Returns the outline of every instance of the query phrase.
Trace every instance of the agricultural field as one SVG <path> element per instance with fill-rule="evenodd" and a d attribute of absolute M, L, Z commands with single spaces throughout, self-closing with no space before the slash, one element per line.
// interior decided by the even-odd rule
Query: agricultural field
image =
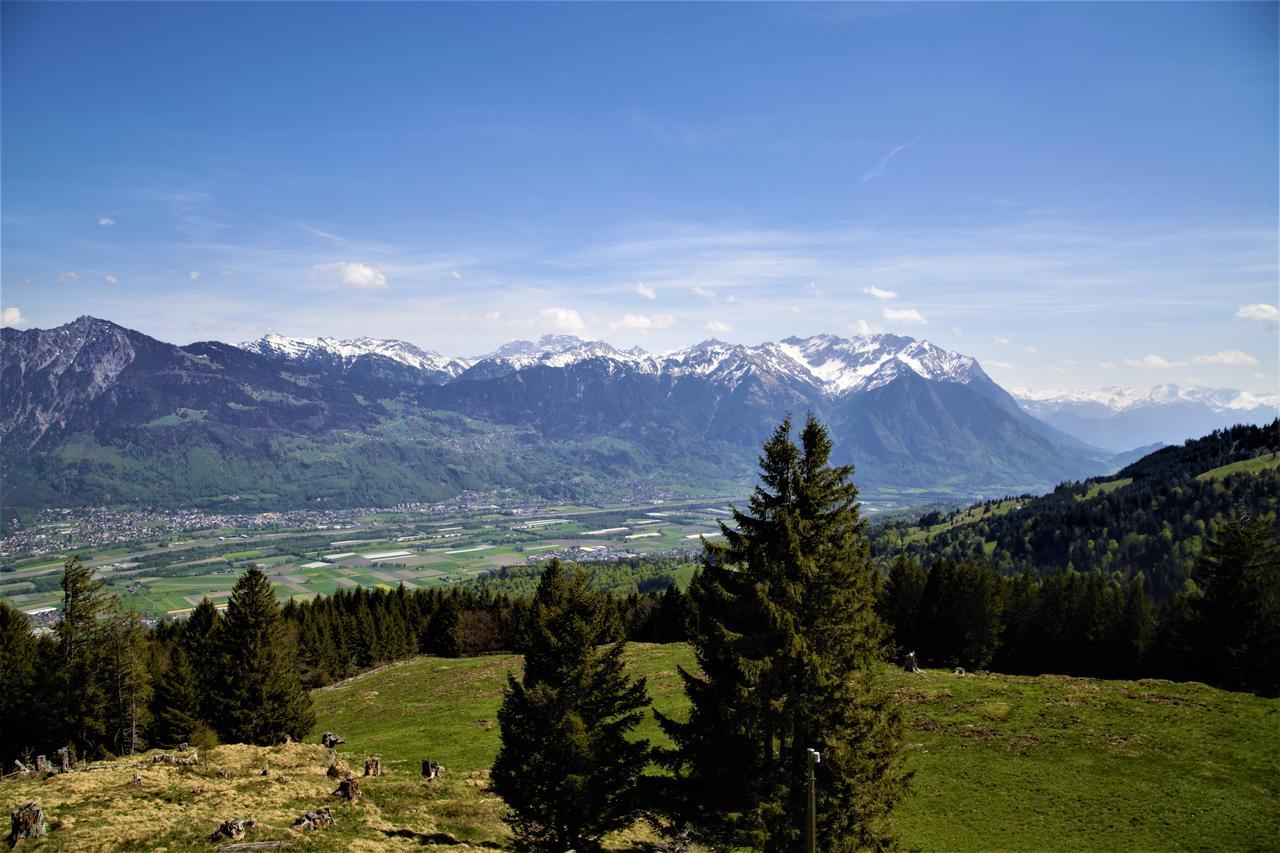
<path fill-rule="evenodd" d="M 266 533 L 220 530 L 182 540 L 141 541 L 132 546 L 80 552 L 125 604 L 151 619 L 182 617 L 205 597 L 224 605 L 239 573 L 253 564 L 265 570 L 280 600 L 309 598 L 359 586 L 419 588 L 470 582 L 493 570 L 556 557 L 585 562 L 698 553 L 703 535 L 713 539 L 720 535 L 716 522 L 729 517 L 724 505 L 700 501 L 619 507 L 556 507 L 534 513 L 470 513 L 449 516 L 433 513 L 378 512 L 360 518 L 349 528 L 328 533 Z M 0 596 L 13 606 L 29 612 L 61 605 L 61 560 L 47 557 L 0 566 Z"/>
<path fill-rule="evenodd" d="M 928 670 L 914 674 L 886 668 L 882 678 L 902 708 L 908 768 L 914 772 L 907 798 L 895 812 L 896 831 L 906 850 L 1273 850 L 1280 835 L 1280 701 L 1162 680 L 1112 681 L 1060 676 L 1021 677 Z M 43 780 L 13 778 L 0 781 L 0 802 L 42 801 L 52 830 L 42 850 L 211 849 L 207 837 L 225 818 L 254 817 L 260 824 L 245 841 L 290 840 L 296 849 L 332 850 L 461 845 L 506 849 L 511 843 L 499 800 L 487 791 L 487 771 L 500 744 L 496 717 L 506 676 L 521 671 L 518 656 L 494 655 L 462 659 L 421 658 L 394 664 L 313 692 L 318 722 L 309 743 L 266 748 L 222 746 L 206 752 L 199 768 L 177 768 L 144 761 L 139 784 L 131 784 L 133 768 L 122 762 Z M 693 667 L 689 646 L 632 644 L 625 655 L 631 673 L 644 676 L 655 708 L 679 716 L 686 707 L 676 667 Z M 325 776 L 328 753 L 313 742 L 327 729 L 347 738 L 337 753 L 342 764 L 358 770 L 368 756 L 381 756 L 386 776 L 361 779 L 362 802 L 341 804 L 328 797 L 336 784 Z M 322 805 L 332 806 L 337 826 L 306 835 L 289 828 L 296 815 Z M 652 829 L 641 823 L 608 839 L 610 850 L 635 850 L 654 838 Z M 423 758 L 445 765 L 444 779 L 427 783 L 418 774 Z M 650 717 L 635 734 L 661 744 L 662 736 Z"/>

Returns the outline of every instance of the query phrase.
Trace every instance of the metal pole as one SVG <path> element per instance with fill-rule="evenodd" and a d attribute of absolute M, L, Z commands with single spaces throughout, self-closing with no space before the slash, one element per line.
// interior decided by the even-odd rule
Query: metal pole
<path fill-rule="evenodd" d="M 815 778 L 815 765 L 821 761 L 820 753 L 810 747 L 807 751 L 808 755 L 808 801 L 806 831 L 806 848 L 809 853 L 816 853 L 816 801 Z"/>

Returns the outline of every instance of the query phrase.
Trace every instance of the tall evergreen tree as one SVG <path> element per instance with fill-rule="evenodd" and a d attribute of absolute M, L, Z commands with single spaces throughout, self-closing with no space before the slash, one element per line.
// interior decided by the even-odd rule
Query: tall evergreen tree
<path fill-rule="evenodd" d="M 92 571 L 77 555 L 66 561 L 61 585 L 63 590 L 63 614 L 54 631 L 58 643 L 57 694 L 60 714 L 54 735 L 58 742 L 73 745 L 79 755 L 89 757 L 105 751 L 108 742 L 105 680 L 104 639 L 107 632 L 107 619 L 113 608 L 113 600 L 104 590 L 104 581 L 92 579 Z"/>
<path fill-rule="evenodd" d="M 221 639 L 222 617 L 213 603 L 206 597 L 200 601 L 184 624 L 179 643 L 187 658 L 198 686 L 201 718 L 214 727 L 219 727 L 220 699 L 223 686 L 221 676 Z"/>
<path fill-rule="evenodd" d="M 151 740 L 155 745 L 172 748 L 183 742 L 192 742 L 201 725 L 200 698 L 199 685 L 184 650 L 180 648 L 174 651 L 169 668 L 156 682 L 152 703 L 153 717 Z"/>
<path fill-rule="evenodd" d="M 628 741 L 627 734 L 641 721 L 648 699 L 643 679 L 633 681 L 623 671 L 621 642 L 598 650 L 609 629 L 600 597 L 589 592 L 585 576 L 570 576 L 554 559 L 547 567 L 536 591 L 525 629 L 525 663 L 520 681 L 510 675 L 499 715 L 502 744 L 491 771 L 491 786 L 511 809 L 507 819 L 521 844 L 540 850 L 596 850 L 604 833 L 630 825 L 640 811 L 639 781 L 651 753 L 647 741 Z"/>
<path fill-rule="evenodd" d="M 37 699 L 35 668 L 36 654 L 36 642 L 27 616 L 0 599 L 0 768 L 10 767 L 13 760 L 21 755 L 23 749 L 33 745 L 35 724 L 40 716 Z"/>
<path fill-rule="evenodd" d="M 817 776 L 818 846 L 825 850 L 877 848 L 891 843 L 888 814 L 905 792 L 900 716 L 875 680 L 883 631 L 874 609 L 875 576 L 849 466 L 830 465 L 831 442 L 825 429 L 810 416 L 801 432 L 799 447 L 792 443 L 790 419 L 784 420 L 763 448 L 760 484 L 749 499 L 747 512 L 734 511 L 736 528 L 722 525 L 727 547 L 711 549 L 689 592 L 694 610 L 692 640 L 702 676 L 681 671 L 691 703 L 690 720 L 684 724 L 659 716 L 677 747 L 665 759 L 675 774 L 674 811 L 717 847 L 747 845 L 770 851 L 795 850 L 801 843 L 806 809 L 807 749 L 823 753 Z"/>
<path fill-rule="evenodd" d="M 1207 655 L 1202 665 L 1213 681 L 1233 688 L 1250 690 L 1271 696 L 1280 695 L 1280 544 L 1272 529 L 1273 517 L 1261 516 L 1241 518 L 1233 514 L 1215 526 L 1214 535 L 1207 542 L 1195 570 L 1197 580 L 1205 590 L 1199 605 L 1198 643 Z"/>
<path fill-rule="evenodd" d="M 109 732 L 114 753 L 123 755 L 136 753 L 142 746 L 142 734 L 149 721 L 149 703 L 152 691 L 147 660 L 147 641 L 139 614 L 131 610 L 126 613 L 115 613 L 107 626 L 105 673 L 107 679 Z"/>
<path fill-rule="evenodd" d="M 227 741 L 269 745 L 281 742 L 287 735 L 299 741 L 314 725 L 315 719 L 309 696 L 302 688 L 277 602 L 265 573 L 252 566 L 239 579 L 233 588 L 222 631 L 222 654 L 223 686 L 220 736 Z"/>

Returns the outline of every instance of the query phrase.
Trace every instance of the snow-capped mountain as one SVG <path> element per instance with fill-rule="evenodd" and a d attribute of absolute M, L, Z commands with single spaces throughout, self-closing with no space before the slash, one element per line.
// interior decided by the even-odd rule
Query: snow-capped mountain
<path fill-rule="evenodd" d="M 827 397 L 838 397 L 883 386 L 905 370 L 932 381 L 967 383 L 977 378 L 987 379 L 974 358 L 942 349 L 926 341 L 889 334 L 846 339 L 831 335 L 787 339 L 750 346 L 710 339 L 686 348 L 653 354 L 636 347 L 624 352 L 602 341 L 587 341 L 571 336 L 545 336 L 536 342 L 514 341 L 477 360 L 464 378 L 489 378 L 537 366 L 564 367 L 594 359 L 603 359 L 639 372 L 671 376 L 704 376 L 732 388 L 751 375 L 766 375 L 808 386 Z"/>
<path fill-rule="evenodd" d="M 303 362 L 314 361 L 337 362 L 348 368 L 363 356 L 377 356 L 410 367 L 434 373 L 442 373 L 451 378 L 460 374 L 470 365 L 465 359 L 446 357 L 436 352 L 425 350 L 404 341 L 375 339 L 367 337 L 345 340 L 325 337 L 315 338 L 289 337 L 272 333 L 256 341 L 239 344 L 241 349 L 278 360 Z"/>
<path fill-rule="evenodd" d="M 1012 393 L 1024 410 L 1058 429 L 1094 445 L 1113 450 L 1129 449 L 1158 443 L 1175 444 L 1211 431 L 1241 423 L 1266 423 L 1280 415 L 1280 395 L 1255 393 L 1233 389 L 1220 389 L 1162 384 L 1149 389 L 1110 387 L 1093 390 L 1040 390 L 1025 388 L 1013 389 Z"/>

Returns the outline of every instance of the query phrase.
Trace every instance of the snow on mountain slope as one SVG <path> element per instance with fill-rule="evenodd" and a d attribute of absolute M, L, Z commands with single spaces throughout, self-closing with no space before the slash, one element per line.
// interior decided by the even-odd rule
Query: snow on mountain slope
<path fill-rule="evenodd" d="M 417 369 L 443 373 L 453 377 L 464 371 L 470 365 L 466 360 L 447 357 L 435 352 L 421 349 L 404 341 L 375 339 L 366 337 L 347 340 L 323 337 L 319 338 L 294 338 L 272 333 L 256 341 L 239 344 L 241 349 L 285 360 L 304 361 L 317 358 L 338 360 L 346 367 L 363 355 L 376 355 Z"/>

